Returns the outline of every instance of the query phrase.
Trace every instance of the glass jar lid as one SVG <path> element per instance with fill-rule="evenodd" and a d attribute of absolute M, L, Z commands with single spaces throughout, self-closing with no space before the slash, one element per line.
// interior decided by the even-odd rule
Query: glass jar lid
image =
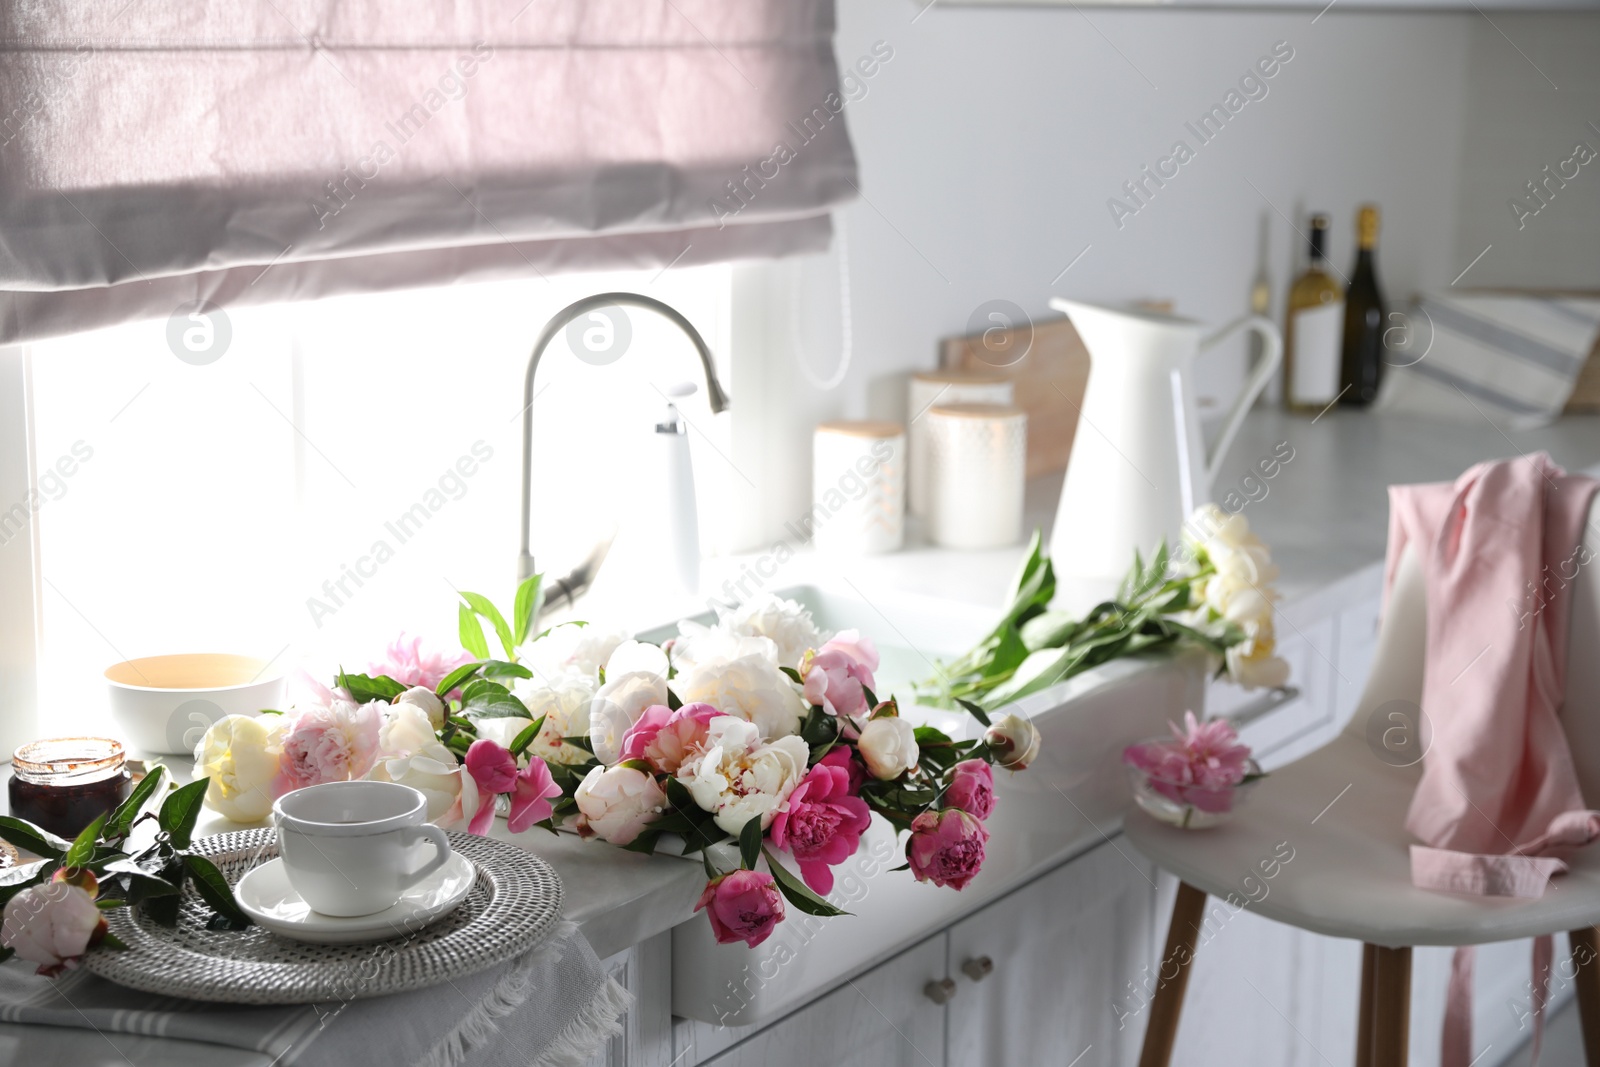
<path fill-rule="evenodd" d="M 90 737 L 69 737 L 33 741 L 17 749 L 13 757 L 13 773 L 24 781 L 36 784 L 64 786 L 92 783 L 111 777 L 123 771 L 125 762 L 125 752 L 122 744 L 114 739 Z"/>

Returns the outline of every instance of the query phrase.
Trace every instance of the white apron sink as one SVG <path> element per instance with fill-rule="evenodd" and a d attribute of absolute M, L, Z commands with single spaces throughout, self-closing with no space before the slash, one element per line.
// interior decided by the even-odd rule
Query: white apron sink
<path fill-rule="evenodd" d="M 992 834 L 983 871 L 962 891 L 918 883 L 908 871 L 890 872 L 905 859 L 889 824 L 876 815 L 858 853 L 837 869 L 832 901 L 852 914 L 825 919 L 808 917 L 791 909 L 777 931 L 759 948 L 716 944 L 703 915 L 673 930 L 673 1013 L 726 1027 L 766 1023 L 939 930 L 1057 864 L 1100 844 L 1120 829 L 1121 814 L 1131 800 L 1119 756 L 1125 745 L 1165 731 L 1165 723 L 1188 709 L 1203 712 L 1205 669 L 1203 656 L 1191 655 L 1115 661 L 1005 708 L 1030 718 L 1043 734 L 1040 759 L 1023 773 L 996 771 L 997 807 L 988 824 Z M 916 595 L 864 598 L 813 585 L 776 590 L 807 605 L 824 629 L 859 628 L 876 643 L 882 660 L 877 693 L 900 695 L 906 718 L 940 727 L 955 736 L 972 736 L 977 724 L 967 716 L 912 706 L 909 681 L 932 673 L 934 659 L 957 656 L 991 629 L 999 611 Z M 661 641 L 675 631 L 665 626 L 642 636 Z M 730 852 L 720 860 L 725 869 L 738 861 Z"/>

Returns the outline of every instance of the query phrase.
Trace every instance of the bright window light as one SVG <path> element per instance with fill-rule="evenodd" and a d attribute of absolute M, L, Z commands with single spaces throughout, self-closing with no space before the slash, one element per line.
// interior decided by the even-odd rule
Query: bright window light
<path fill-rule="evenodd" d="M 43 598 L 40 726 L 85 728 L 106 721 L 103 668 L 122 658 L 186 651 L 235 651 L 324 673 L 339 665 L 362 670 L 401 629 L 455 647 L 455 589 L 475 590 L 509 605 L 517 553 L 523 371 L 538 330 L 560 307 L 591 293 L 627 289 L 663 299 L 694 322 L 716 354 L 725 385 L 729 268 L 709 267 L 654 273 L 586 274 L 383 294 L 226 311 L 231 338 L 221 357 L 200 366 L 176 357 L 168 335 L 216 323 L 137 323 L 33 346 L 32 376 Z M 658 562 L 649 532 L 656 498 L 651 434 L 665 409 L 664 388 L 701 377 L 689 341 L 657 315 L 628 310 L 628 350 L 612 363 L 577 359 L 563 340 L 553 342 L 541 363 L 534 409 L 533 550 L 540 570 L 563 574 L 615 525 L 622 532 L 602 575 L 608 584 L 646 580 Z M 727 474 L 726 415 L 712 419 L 701 389 L 686 403 L 705 550 L 721 552 L 714 516 Z M 582 325 L 590 347 L 603 346 L 616 327 L 600 319 Z"/>

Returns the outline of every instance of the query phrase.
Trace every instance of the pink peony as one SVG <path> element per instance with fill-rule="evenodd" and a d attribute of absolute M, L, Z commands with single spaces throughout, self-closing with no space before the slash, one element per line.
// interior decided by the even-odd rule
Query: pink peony
<path fill-rule="evenodd" d="M 816 893 L 826 895 L 833 887 L 832 866 L 842 863 L 857 851 L 860 836 L 870 825 L 870 812 L 865 802 L 852 793 L 848 748 L 835 748 L 807 773 L 775 816 L 768 833 L 773 844 L 792 853 L 798 862 L 803 880 Z"/>
<path fill-rule="evenodd" d="M 464 762 L 468 771 L 476 781 L 481 791 L 496 794 L 512 792 L 518 774 L 517 761 L 509 750 L 492 740 L 480 738 L 469 746 Z"/>
<path fill-rule="evenodd" d="M 822 707 L 831 714 L 857 718 L 870 711 L 865 691 L 877 687 L 873 674 L 879 663 L 878 653 L 870 640 L 854 631 L 845 631 L 807 655 L 802 661 L 801 672 L 804 682 L 804 697 L 809 704 Z"/>
<path fill-rule="evenodd" d="M 38 964 L 37 974 L 51 978 L 75 966 L 84 953 L 104 936 L 107 924 L 91 893 L 79 886 L 62 881 L 54 881 L 20 890 L 5 906 L 0 931 L 0 944 L 14 951 L 19 958 Z"/>
<path fill-rule="evenodd" d="M 672 711 L 665 705 L 651 705 L 623 735 L 620 760 L 643 759 L 661 773 L 675 774 L 683 764 L 704 747 L 710 721 L 722 714 L 710 704 L 691 703 Z"/>
<path fill-rule="evenodd" d="M 273 786 L 274 797 L 307 786 L 363 777 L 373 768 L 378 755 L 382 720 L 381 709 L 387 706 L 378 700 L 359 706 L 346 700 L 336 699 L 328 706 L 314 705 L 298 711 L 286 726 L 282 741 L 278 775 Z"/>
<path fill-rule="evenodd" d="M 769 873 L 740 869 L 709 881 L 694 910 L 706 909 L 717 942 L 722 945 L 742 941 L 752 948 L 763 942 L 784 917 L 784 904 L 773 878 Z"/>
<path fill-rule="evenodd" d="M 386 649 L 384 660 L 369 665 L 368 672 L 372 676 L 385 675 L 409 687 L 424 686 L 432 690 L 454 669 L 474 659 L 464 651 L 453 653 L 423 652 L 421 638 L 409 638 L 402 632 Z"/>
<path fill-rule="evenodd" d="M 955 808 L 947 808 L 937 812 L 926 811 L 916 817 L 911 824 L 911 836 L 907 844 L 907 856 L 911 870 L 918 881 L 931 881 L 936 885 L 962 889 L 980 871 L 985 855 L 985 843 L 989 835 L 980 821 L 971 814 Z"/>
<path fill-rule="evenodd" d="M 1123 753 L 1124 762 L 1145 773 L 1152 789 L 1178 804 L 1189 805 L 1207 813 L 1224 813 L 1231 810 L 1234 789 L 1250 772 L 1250 748 L 1239 742 L 1233 726 L 1225 720 L 1198 721 L 1192 712 L 1185 712 L 1185 727 L 1171 724 L 1173 740 L 1150 742 L 1128 746 Z"/>
<path fill-rule="evenodd" d="M 992 812 L 995 802 L 992 771 L 987 763 L 981 760 L 969 759 L 957 763 L 952 770 L 950 782 L 943 799 L 947 806 L 960 809 L 981 820 L 986 820 Z"/>
<path fill-rule="evenodd" d="M 537 757 L 530 757 L 529 764 L 517 774 L 510 804 L 508 828 L 512 833 L 521 833 L 536 823 L 551 817 L 553 811 L 550 801 L 562 795 L 561 787 L 555 783 L 544 760 Z"/>

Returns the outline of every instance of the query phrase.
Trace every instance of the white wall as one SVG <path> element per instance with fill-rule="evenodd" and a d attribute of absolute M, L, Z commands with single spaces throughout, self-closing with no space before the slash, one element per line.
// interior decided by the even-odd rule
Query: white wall
<path fill-rule="evenodd" d="M 1496 15 L 1492 26 L 1486 18 L 1473 21 L 1465 128 L 1460 157 L 1461 174 L 1456 245 L 1465 263 L 1489 248 L 1460 285 L 1600 288 L 1600 157 L 1586 164 L 1568 163 L 1578 142 L 1600 153 L 1600 17 L 1579 15 Z M 1527 193 L 1526 182 L 1546 180 L 1545 166 L 1556 174 L 1543 189 L 1544 205 Z M 1525 205 L 1522 213 L 1511 208 L 1513 198 Z"/>
<path fill-rule="evenodd" d="M 863 199 L 839 212 L 848 233 L 856 360 L 841 388 L 822 394 L 798 370 L 787 309 L 748 314 L 735 323 L 735 378 L 741 391 L 764 398 L 735 433 L 763 456 L 759 504 L 742 530 L 747 544 L 772 538 L 809 503 L 809 427 L 824 417 L 904 416 L 903 375 L 934 364 L 937 339 L 966 331 L 970 315 L 983 301 L 1002 297 L 1043 316 L 1052 293 L 1102 300 L 1170 299 L 1181 313 L 1216 324 L 1245 312 L 1264 219 L 1277 316 L 1302 243 L 1278 211 L 1297 221 L 1314 208 L 1333 214 L 1332 259 L 1346 272 L 1353 255 L 1353 211 L 1369 198 L 1385 209 L 1379 276 L 1392 296 L 1447 283 L 1467 264 L 1455 251 L 1457 169 L 1466 117 L 1469 61 L 1479 43 L 1474 14 L 1382 14 L 1303 10 L 1273 12 L 929 7 L 883 0 L 842 0 L 836 54 L 846 66 L 884 40 L 895 53 L 845 111 L 859 156 Z M 1199 144 L 1185 129 L 1279 41 L 1288 41 L 1295 55 L 1268 83 L 1268 96 L 1250 103 L 1120 230 L 1106 201 L 1181 138 Z M 835 259 L 822 255 L 804 261 L 746 268 L 746 288 L 800 292 L 804 357 L 824 375 L 839 357 Z M 1242 375 L 1241 346 L 1201 369 L 1201 391 L 1222 405 Z M 1091 249 L 1069 272 L 1056 278 L 1086 245 Z"/>

